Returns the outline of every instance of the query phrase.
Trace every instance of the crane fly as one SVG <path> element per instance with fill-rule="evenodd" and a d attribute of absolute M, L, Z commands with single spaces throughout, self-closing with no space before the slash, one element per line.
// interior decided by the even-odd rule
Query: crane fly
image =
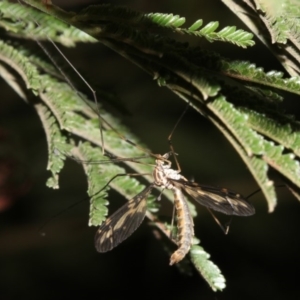
<path fill-rule="evenodd" d="M 145 217 L 147 208 L 147 198 L 154 187 L 158 187 L 171 190 L 173 194 L 174 200 L 175 213 L 177 221 L 177 249 L 171 256 L 170 265 L 180 262 L 189 251 L 191 246 L 194 235 L 194 228 L 193 219 L 183 192 L 187 194 L 200 204 L 208 208 L 228 215 L 247 216 L 253 215 L 255 211 L 254 207 L 244 198 L 239 194 L 227 189 L 202 185 L 188 180 L 180 174 L 180 167 L 175 157 L 178 170 L 171 169 L 171 163 L 168 159 L 170 155 L 175 153 L 172 145 L 170 144 L 171 151 L 163 155 L 156 155 L 140 147 L 126 138 L 115 130 L 106 120 L 101 117 L 98 108 L 98 102 L 94 91 L 86 81 L 71 64 L 67 61 L 79 76 L 92 91 L 97 108 L 96 113 L 99 118 L 99 126 L 101 131 L 103 122 L 122 139 L 122 140 L 156 158 L 156 163 L 153 172 L 153 182 L 146 188 L 131 199 L 108 218 L 102 224 L 98 229 L 95 236 L 95 245 L 98 252 L 107 252 L 115 247 L 131 235 L 140 225 Z M 131 159 L 118 157 L 111 160 L 113 161 L 134 161 Z M 171 137 L 175 129 L 185 112 L 185 110 L 174 127 L 169 137 L 169 142 L 171 142 Z M 102 131 L 101 133 L 101 146 L 103 153 L 106 153 L 104 145 Z M 51 5 L 51 1 L 46 1 L 47 5 Z M 54 42 L 52 40 L 53 45 L 56 47 Z"/>
<path fill-rule="evenodd" d="M 183 194 L 183 190 L 197 202 L 203 206 L 228 215 L 245 216 L 249 216 L 255 213 L 254 207 L 244 198 L 239 194 L 227 189 L 201 185 L 197 183 L 189 181 L 176 170 L 171 168 L 171 162 L 167 160 L 172 152 L 169 152 L 157 159 L 153 174 L 154 181 L 141 192 L 131 199 L 108 218 L 98 229 L 95 236 L 95 245 L 98 252 L 106 252 L 113 249 L 132 234 L 141 224 L 146 214 L 147 202 L 146 200 L 152 189 L 156 186 L 173 191 L 178 232 L 177 234 L 178 238 L 177 242 L 178 248 L 172 255 L 170 261 L 170 266 L 182 260 L 189 251 L 194 235 L 194 229 L 193 220 L 186 199 Z"/>
<path fill-rule="evenodd" d="M 182 260 L 189 251 L 194 237 L 194 228 L 193 219 L 183 192 L 187 194 L 200 204 L 208 208 L 228 215 L 247 216 L 253 215 L 255 211 L 254 207 L 244 198 L 239 194 L 227 189 L 202 185 L 188 180 L 180 174 L 179 165 L 175 157 L 178 170 L 171 169 L 171 163 L 168 159 L 170 155 L 175 153 L 172 145 L 170 144 L 171 151 L 163 155 L 157 155 L 145 150 L 149 156 L 156 157 L 156 163 L 153 172 L 153 182 L 147 187 L 135 196 L 104 221 L 97 231 L 95 237 L 95 246 L 98 252 L 105 252 L 110 251 L 130 236 L 141 224 L 145 217 L 147 209 L 147 198 L 154 187 L 158 187 L 171 190 L 173 194 L 175 212 L 177 223 L 177 238 L 176 242 L 178 247 L 176 251 L 171 255 L 170 265 L 176 264 Z M 101 117 L 101 122 L 104 122 L 112 130 L 117 133 L 120 138 L 131 145 L 141 150 L 142 148 L 133 142 L 129 141 L 123 135 L 118 133 L 106 120 Z M 135 159 L 110 156 L 111 162 L 133 161 Z M 172 132 L 169 137 L 169 143 L 174 130 L 185 112 L 185 110 L 174 127 Z M 102 137 L 101 138 L 102 149 L 104 149 Z M 96 114 L 100 117 L 99 110 Z"/>

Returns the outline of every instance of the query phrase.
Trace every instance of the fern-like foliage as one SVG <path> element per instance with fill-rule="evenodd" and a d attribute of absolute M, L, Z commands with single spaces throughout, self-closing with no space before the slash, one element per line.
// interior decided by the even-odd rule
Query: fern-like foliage
<path fill-rule="evenodd" d="M 165 86 L 210 120 L 224 135 L 237 151 L 258 183 L 268 202 L 269 212 L 273 211 L 276 205 L 276 193 L 273 182 L 269 175 L 270 167 L 280 173 L 288 185 L 293 186 L 293 191 L 300 187 L 299 173 L 300 133 L 298 120 L 283 113 L 277 106 L 284 100 L 279 93 L 283 91 L 298 94 L 300 89 L 300 81 L 298 77 L 284 78 L 282 73 L 273 71 L 268 73 L 249 62 L 231 61 L 217 54 L 170 39 L 168 33 L 192 35 L 197 38 L 203 37 L 211 42 L 222 41 L 244 48 L 254 45 L 251 34 L 230 25 L 217 32 L 219 22 L 212 22 L 202 27 L 202 20 L 195 21 L 189 28 L 183 28 L 186 19 L 176 15 L 155 13 L 145 14 L 133 11 L 127 8 L 108 5 L 91 6 L 78 13 L 68 13 L 52 5 L 45 7 L 40 0 L 26 0 L 25 2 L 39 9 L 42 13 L 31 8 L 3 1 L 0 2 L 0 26 L 8 31 L 10 35 L 0 45 L 0 57 L 4 71 L 8 64 L 20 75 L 27 88 L 40 97 L 41 102 L 35 105 L 47 134 L 49 153 L 49 161 L 48 168 L 53 174 L 47 185 L 57 188 L 59 173 L 67 156 L 71 156 L 81 161 L 85 161 L 84 168 L 89 180 L 89 193 L 91 200 L 90 225 L 98 225 L 105 219 L 107 212 L 107 182 L 117 174 L 125 173 L 125 170 L 109 161 L 96 146 L 102 146 L 99 133 L 98 116 L 68 84 L 59 80 L 55 70 L 49 65 L 16 43 L 19 36 L 36 40 L 42 40 L 50 38 L 71 47 L 78 41 L 92 41 L 96 39 L 139 66 L 154 78 L 160 86 Z M 292 43 L 286 49 L 285 65 L 289 65 L 290 74 L 299 74 L 297 20 L 293 20 L 293 30 L 287 34 L 284 23 L 277 14 L 256 1 L 257 5 L 252 7 L 272 30 L 272 36 L 277 43 L 288 41 Z M 128 136 L 128 131 L 113 117 L 100 108 L 104 129 L 105 150 L 115 157 L 141 157 L 146 153 L 128 143 L 115 132 Z M 215 265 L 209 261 L 209 257 L 200 246 L 194 246 L 191 251 L 192 262 L 214 290 L 222 290 L 225 286 L 224 279 Z M 128 198 L 140 192 L 145 187 L 139 181 L 128 176 L 120 176 L 109 185 Z M 126 161 L 127 166 L 139 173 L 151 173 L 151 167 Z M 157 208 L 153 197 L 148 203 L 154 213 Z M 13 86 L 16 91 L 25 97 L 20 84 Z M 130 135 L 129 139 L 140 145 L 134 136 Z M 87 164 L 98 160 L 102 164 Z M 9 76 L 2 75 L 11 84 Z M 145 175 L 145 180 L 151 181 L 151 177 Z M 292 1 L 281 1 L 284 5 Z M 8 70 L 0 74 L 10 74 Z M 276 52 L 269 42 L 269 47 Z"/>
<path fill-rule="evenodd" d="M 253 35 L 240 29 L 237 31 L 235 26 L 229 26 L 224 28 L 220 31 L 216 32 L 219 26 L 219 22 L 211 22 L 205 26 L 200 30 L 199 29 L 203 24 L 203 20 L 198 20 L 192 24 L 189 28 L 180 28 L 185 23 L 185 19 L 177 15 L 169 14 L 156 13 L 152 13 L 145 16 L 155 23 L 156 23 L 164 28 L 170 28 L 170 29 L 180 33 L 193 35 L 206 38 L 209 42 L 218 41 L 222 41 L 231 43 L 244 48 L 255 45 L 252 39 Z"/>
<path fill-rule="evenodd" d="M 1 1 L 0 5 L 2 14 L 0 22 L 0 26 L 17 37 L 38 40 L 45 40 L 46 37 L 56 42 L 58 42 L 68 47 L 75 46 L 77 42 L 96 42 L 96 40 L 82 31 L 78 30 L 71 26 L 63 22 L 53 22 L 53 18 L 45 14 L 40 14 L 37 10 L 30 8 L 25 9 L 20 5 L 13 5 L 7 1 Z M 39 26 L 43 23 L 43 27 Z"/>
<path fill-rule="evenodd" d="M 299 33 L 300 29 L 299 14 L 300 10 L 297 1 L 290 0 L 272 1 L 265 0 L 247 1 L 245 3 L 229 0 L 222 0 L 252 31 L 278 59 L 286 70 L 291 76 L 299 76 L 300 72 L 299 63 L 300 59 L 300 44 Z"/>

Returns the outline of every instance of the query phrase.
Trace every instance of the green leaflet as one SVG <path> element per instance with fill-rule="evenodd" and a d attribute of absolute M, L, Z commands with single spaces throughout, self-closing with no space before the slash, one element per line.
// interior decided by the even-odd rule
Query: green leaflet
<path fill-rule="evenodd" d="M 284 78 L 284 73 L 277 71 L 271 71 L 266 73 L 262 68 L 256 67 L 256 65 L 252 63 L 246 62 L 236 61 L 231 62 L 225 62 L 223 66 L 224 68 L 224 72 L 228 72 L 228 76 L 239 76 L 247 78 L 247 80 L 251 80 L 252 82 L 256 82 L 270 88 L 275 88 L 297 94 L 299 95 L 300 86 L 300 82 L 298 77 Z"/>
<path fill-rule="evenodd" d="M 208 283 L 212 289 L 213 291 L 222 290 L 226 287 L 225 279 L 220 270 L 211 260 L 209 260 L 210 256 L 202 247 L 197 245 L 193 245 L 191 248 L 190 253 L 190 257 L 196 268 L 202 276 Z"/>
<path fill-rule="evenodd" d="M 62 134 L 55 119 L 47 108 L 42 103 L 34 105 L 41 120 L 46 134 L 48 147 L 48 161 L 47 170 L 50 170 L 53 176 L 47 180 L 47 186 L 55 189 L 59 189 L 59 180 L 58 176 L 64 165 L 66 157 L 63 153 L 70 153 L 72 146 Z"/>
<path fill-rule="evenodd" d="M 241 144 L 249 156 L 256 155 L 262 155 L 264 151 L 263 142 L 263 138 L 253 130 L 247 126 L 247 115 L 241 113 L 230 103 L 226 101 L 224 97 L 220 97 L 207 106 L 209 107 L 220 120 L 225 124 L 228 129 L 235 137 Z"/>
<path fill-rule="evenodd" d="M 293 124 L 286 121 L 285 124 L 277 122 L 269 117 L 252 110 L 246 109 L 242 110 L 248 115 L 247 123 L 255 130 L 284 146 L 286 148 L 292 150 L 299 158 L 300 154 L 300 134 L 297 130 L 297 124 L 294 124 L 296 130 L 293 129 Z"/>

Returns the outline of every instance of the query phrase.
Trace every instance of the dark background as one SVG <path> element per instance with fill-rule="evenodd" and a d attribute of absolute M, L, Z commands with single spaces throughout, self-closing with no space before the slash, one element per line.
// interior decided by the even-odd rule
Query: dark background
<path fill-rule="evenodd" d="M 285 188 L 278 189 L 278 205 L 274 213 L 268 215 L 266 202 L 260 192 L 251 199 L 257 211 L 254 216 L 247 218 L 234 218 L 229 235 L 225 236 L 204 208 L 199 207 L 199 214 L 195 222 L 196 235 L 201 239 L 201 245 L 211 254 L 211 258 L 221 269 L 227 280 L 227 287 L 223 292 L 213 293 L 196 271 L 190 276 L 182 275 L 177 268 L 169 266 L 169 256 L 155 237 L 150 226 L 145 221 L 135 234 L 111 252 L 102 255 L 95 251 L 93 241 L 96 228 L 87 227 L 89 205 L 86 201 L 51 221 L 44 229 L 46 236 L 42 238 L 38 232 L 40 225 L 78 200 L 86 198 L 86 180 L 79 164 L 69 161 L 61 176 L 59 191 L 46 188 L 47 146 L 43 129 L 34 109 L 19 99 L 5 83 L 1 81 L 0 135 L 2 148 L 10 153 L 7 165 L 1 159 L 0 180 L 10 170 L 13 181 L 8 189 L 9 193 L 5 196 L 3 187 L 0 201 L 0 299 L 48 299 L 74 297 L 109 299 L 145 298 L 196 299 L 299 299 L 298 279 L 299 255 L 299 240 L 298 235 L 300 206 Z M 115 108 L 105 105 L 116 112 L 140 139 L 156 153 L 168 152 L 167 137 L 183 109 L 185 104 L 167 90 L 159 87 L 150 77 L 118 55 L 100 44 L 80 45 L 77 49 L 66 50 L 68 57 L 94 84 L 119 95 L 122 106 L 128 111 L 124 115 Z M 173 141 L 184 175 L 189 178 L 194 177 L 197 182 L 228 187 L 246 195 L 258 188 L 246 167 L 222 135 L 204 118 L 189 110 L 174 134 Z M 187 26 L 201 17 L 206 22 L 220 20 L 220 28 L 229 25 L 242 26 L 232 13 L 218 1 L 190 1 L 113 1 L 117 4 L 125 4 L 135 9 L 147 12 L 168 12 L 187 17 Z M 268 70 L 280 70 L 280 66 L 267 50 L 259 44 L 252 49 L 245 50 L 219 43 L 210 44 L 201 40 L 192 40 L 203 47 L 209 48 L 231 58 L 249 60 Z M 112 192 L 115 208 L 123 204 L 125 199 Z M 297 113 L 297 107 L 287 100 L 284 105 L 286 110 Z M 71 1 L 52 1 L 67 9 Z M 72 1 L 73 6 L 92 3 L 92 1 Z"/>

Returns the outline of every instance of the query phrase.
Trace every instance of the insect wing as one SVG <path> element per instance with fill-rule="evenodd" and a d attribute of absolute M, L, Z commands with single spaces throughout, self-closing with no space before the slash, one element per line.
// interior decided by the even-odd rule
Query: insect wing
<path fill-rule="evenodd" d="M 255 213 L 255 209 L 252 204 L 247 201 L 243 196 L 227 189 L 201 185 L 197 183 L 183 180 L 172 180 L 173 183 L 179 187 L 183 188 L 190 196 L 200 204 L 204 206 L 214 210 L 228 215 L 247 216 L 253 215 Z"/>
<path fill-rule="evenodd" d="M 147 207 L 147 203 L 146 199 L 153 187 L 153 185 L 150 185 L 141 192 L 131 199 L 124 205 L 108 218 L 106 220 L 98 229 L 95 236 L 95 246 L 98 252 L 107 252 L 115 247 L 127 238 L 139 227 L 143 220 L 145 216 Z"/>

